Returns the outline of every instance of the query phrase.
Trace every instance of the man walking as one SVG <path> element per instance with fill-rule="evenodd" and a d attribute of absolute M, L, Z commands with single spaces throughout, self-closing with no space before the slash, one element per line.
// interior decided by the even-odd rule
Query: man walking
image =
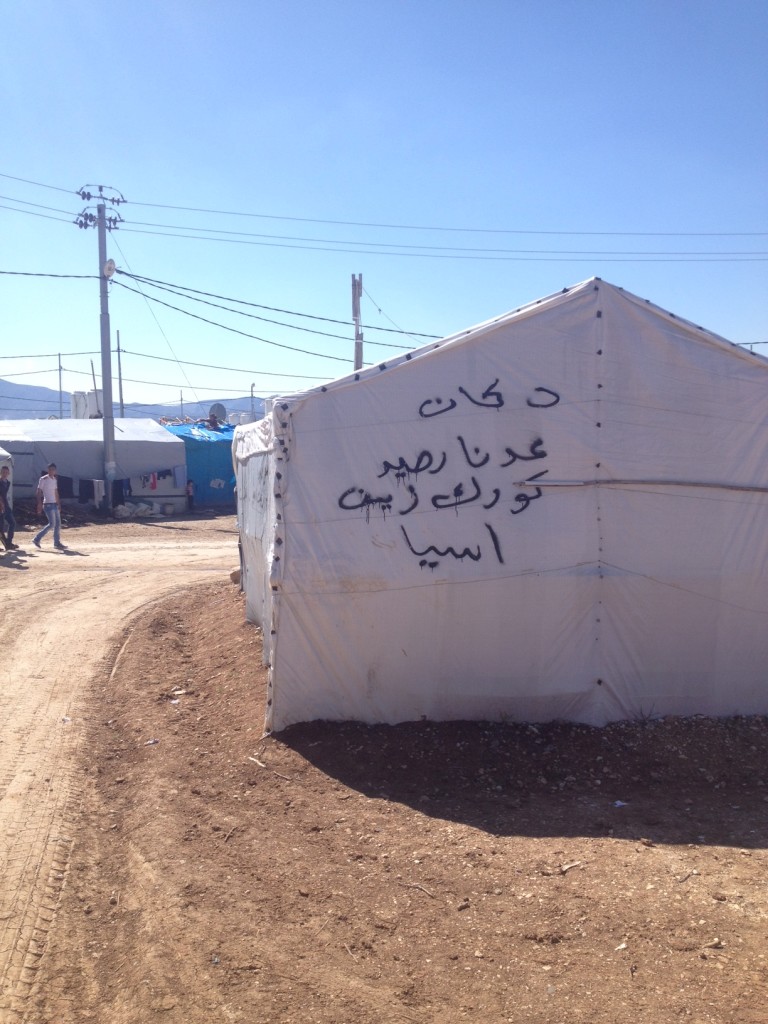
<path fill-rule="evenodd" d="M 47 524 L 33 539 L 34 546 L 41 548 L 40 540 L 53 528 L 54 538 L 54 547 L 59 550 L 66 550 L 66 546 L 60 542 L 61 519 L 60 514 L 60 501 L 56 476 L 56 465 L 52 463 L 48 466 L 46 474 L 42 475 L 38 483 L 36 495 L 38 515 L 45 513 Z"/>
<path fill-rule="evenodd" d="M 3 538 L 7 550 L 13 550 L 18 549 L 18 545 L 13 542 L 16 524 L 9 498 L 10 482 L 10 469 L 7 465 L 0 468 L 0 534 Z"/>

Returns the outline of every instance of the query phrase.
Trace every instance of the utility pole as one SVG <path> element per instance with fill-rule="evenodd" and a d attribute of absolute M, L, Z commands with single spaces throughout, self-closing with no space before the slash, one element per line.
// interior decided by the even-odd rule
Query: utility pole
<path fill-rule="evenodd" d="M 59 391 L 59 419 L 63 419 L 63 406 L 62 383 L 62 374 L 61 355 L 59 352 L 58 357 L 58 369 Z"/>
<path fill-rule="evenodd" d="M 116 230 L 122 218 L 118 214 L 106 217 L 106 203 L 117 206 L 126 200 L 120 193 L 109 196 L 105 195 L 105 186 L 98 185 L 98 195 L 92 194 L 86 186 L 77 193 L 85 201 L 97 200 L 96 215 L 86 209 L 75 222 L 82 228 L 97 227 L 98 242 L 100 309 L 101 372 L 103 399 L 103 432 L 105 488 L 104 511 L 112 509 L 112 487 L 116 474 L 116 468 L 110 337 L 110 327 L 108 301 L 108 284 L 115 271 L 115 262 L 107 259 L 106 232 Z"/>
<path fill-rule="evenodd" d="M 362 294 L 362 274 L 356 275 L 352 274 L 352 309 L 355 328 L 354 353 L 354 369 L 358 370 L 362 368 L 363 360 L 363 336 L 360 321 L 360 301 Z"/>
<path fill-rule="evenodd" d="M 116 473 L 114 422 L 114 415 L 112 395 L 111 349 L 108 299 L 108 282 L 114 272 L 114 262 L 108 265 L 106 242 L 106 209 L 104 203 L 98 203 L 97 208 L 98 250 L 100 274 L 100 327 L 103 405 L 103 433 L 105 476 L 105 511 L 110 511 L 112 507 L 112 486 Z"/>

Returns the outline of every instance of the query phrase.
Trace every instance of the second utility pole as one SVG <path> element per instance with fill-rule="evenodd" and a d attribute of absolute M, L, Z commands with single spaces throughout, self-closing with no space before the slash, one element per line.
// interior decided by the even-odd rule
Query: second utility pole
<path fill-rule="evenodd" d="M 362 274 L 356 275 L 352 274 L 352 299 L 353 319 L 355 327 L 354 358 L 354 369 L 358 370 L 362 368 L 363 360 L 363 336 L 360 321 L 360 300 L 362 293 Z"/>

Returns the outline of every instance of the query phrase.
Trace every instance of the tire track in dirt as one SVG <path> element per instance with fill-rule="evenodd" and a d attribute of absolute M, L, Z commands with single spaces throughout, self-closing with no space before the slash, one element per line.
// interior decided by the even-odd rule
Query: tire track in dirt
<path fill-rule="evenodd" d="M 149 533 L 145 543 L 88 543 L 83 558 L 74 550 L 71 558 L 46 551 L 27 555 L 26 571 L 0 575 L 4 601 L 0 633 L 5 669 L 0 691 L 0 1023 L 21 1021 L 66 879 L 83 785 L 79 765 L 88 719 L 99 711 L 93 695 L 95 682 L 108 678 L 117 639 L 128 617 L 139 608 L 179 588 L 235 567 L 237 554 L 235 537 L 219 540 L 206 536 L 201 544 L 182 543 Z"/>

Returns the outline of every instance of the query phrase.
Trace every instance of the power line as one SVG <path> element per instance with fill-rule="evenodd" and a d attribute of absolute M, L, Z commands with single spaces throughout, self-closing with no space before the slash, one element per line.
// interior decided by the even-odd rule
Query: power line
<path fill-rule="evenodd" d="M 181 285 L 133 274 L 128 274 L 118 268 L 115 273 L 131 277 L 135 280 L 169 288 L 175 288 L 190 293 L 219 299 L 226 301 L 274 312 L 347 326 L 353 326 L 352 321 L 342 320 L 270 306 L 208 292 Z M 390 333 L 403 333 L 418 337 L 435 338 L 440 338 L 440 335 L 422 334 L 415 332 L 406 332 L 399 328 L 395 330 L 369 325 L 361 325 L 367 329 L 377 330 Z"/>
<path fill-rule="evenodd" d="M 180 371 L 184 376 L 188 383 L 188 385 L 196 395 L 195 391 L 188 378 L 184 369 L 181 365 L 172 346 L 149 301 L 149 299 L 141 290 L 141 286 L 139 286 L 139 290 L 156 325 L 173 356 L 178 366 Z M 127 266 L 130 266 L 116 239 L 114 239 L 116 247 L 125 261 Z"/>
<path fill-rule="evenodd" d="M 347 241 L 239 232 L 226 229 L 168 225 L 136 221 L 137 227 L 122 226 L 124 231 L 162 237 L 214 242 L 343 254 L 442 259 L 523 262 L 583 262 L 596 259 L 612 263 L 765 262 L 768 258 L 768 253 L 745 251 L 719 252 L 709 251 L 562 250 L 533 249 L 529 250 L 473 248 L 450 246 L 411 245 L 399 242 Z M 335 221 L 229 211 L 221 211 L 153 204 L 134 203 L 134 205 L 229 216 L 260 217 L 272 219 L 368 228 L 559 237 L 767 237 L 768 232 L 600 232 L 510 229 L 482 229 Z M 0 208 L 63 222 L 60 218 L 0 204 Z M 12 202 L 52 209 L 21 200 L 11 198 Z M 142 230 L 143 226 L 164 230 Z"/>
<path fill-rule="evenodd" d="M 392 224 L 377 222 L 363 222 L 301 217 L 238 211 L 231 211 L 190 207 L 132 201 L 132 205 L 153 208 L 209 214 L 328 225 L 403 230 L 489 234 L 561 236 L 670 237 L 754 237 L 767 236 L 768 232 L 648 232 L 626 231 L 584 231 L 494 228 L 475 228 L 448 226 L 402 224 Z"/>
<path fill-rule="evenodd" d="M 0 209 L 4 209 L 21 213 L 25 215 L 34 216 L 52 220 L 62 223 L 71 223 L 71 220 L 65 220 L 62 218 L 49 216 L 45 214 L 39 213 L 29 210 L 20 210 L 15 207 L 10 207 L 0 203 Z"/>
<path fill-rule="evenodd" d="M 218 228 L 189 227 L 137 222 L 132 223 L 165 230 L 144 230 L 140 227 L 129 227 L 128 222 L 123 224 L 124 231 L 162 237 L 215 242 L 344 254 L 443 259 L 484 260 L 523 262 L 580 262 L 597 259 L 607 262 L 633 262 L 646 263 L 669 262 L 757 262 L 768 260 L 768 253 L 745 251 L 724 252 L 702 251 L 680 251 L 664 252 L 628 250 L 517 250 L 416 245 L 394 242 L 348 241 L 265 235 Z M 559 236 L 640 237 L 765 237 L 768 233 L 709 233 L 518 231 L 499 229 L 498 233 Z M 65 223 L 63 219 L 0 204 L 0 208 Z M 487 233 L 495 229 L 433 228 L 417 229 L 413 230 L 456 231 Z M 398 227 L 394 225 L 355 225 L 351 222 L 318 222 L 347 224 L 351 226 Z M 357 245 L 356 249 L 342 248 L 348 245 Z M 263 241 L 264 237 L 283 241 Z M 262 215 L 240 214 L 244 216 L 270 216 Z M 324 244 L 294 244 L 299 242 Z"/>
<path fill-rule="evenodd" d="M 170 231 L 185 231 L 192 230 L 204 235 L 216 234 L 274 241 L 301 242 L 336 246 L 353 244 L 371 247 L 374 251 L 385 247 L 421 251 L 416 255 L 423 254 L 423 250 L 441 252 L 451 254 L 477 254 L 552 255 L 565 255 L 581 257 L 626 256 L 741 256 L 768 255 L 764 252 L 756 253 L 752 251 L 719 252 L 707 251 L 677 251 L 597 250 L 493 249 L 482 247 L 438 246 L 432 245 L 350 240 L 264 234 L 234 231 L 228 229 L 193 227 L 186 225 L 173 225 L 131 221 L 134 226 L 142 227 L 159 228 Z"/>
<path fill-rule="evenodd" d="M 89 352 L 66 352 L 58 353 L 30 354 L 25 353 L 22 355 L 6 355 L 0 356 L 0 359 L 25 359 L 46 358 L 55 359 L 61 356 L 94 356 L 99 355 L 99 352 L 87 351 Z"/>
<path fill-rule="evenodd" d="M 69 214 L 70 211 L 50 207 L 28 201 L 15 198 L 11 196 L 0 195 L 0 199 L 11 202 L 20 204 L 26 206 L 31 206 L 40 209 L 48 210 L 50 212 Z M 26 211 L 17 211 L 20 212 L 28 212 Z"/>
<path fill-rule="evenodd" d="M 125 383 L 134 383 L 138 384 L 183 389 L 187 388 L 197 395 L 197 390 L 193 384 L 188 381 L 184 384 L 176 384 L 165 381 L 152 381 L 133 379 L 124 376 L 120 379 Z M 255 372 L 259 372 L 265 376 L 282 378 L 290 375 L 260 371 L 237 371 L 250 376 Z M 216 387 L 215 392 L 230 392 L 234 394 L 239 394 L 244 397 L 242 388 Z M 77 375 L 90 376 L 90 371 L 81 371 L 64 368 L 65 372 Z M 328 377 L 305 377 L 301 379 L 316 380 L 328 380 Z M 173 360 L 167 359 L 166 361 L 173 362 Z M 159 404 L 157 403 L 144 403 L 148 404 Z"/>
<path fill-rule="evenodd" d="M 285 373 L 278 371 L 267 371 L 236 367 L 225 367 L 220 365 L 199 363 L 175 358 L 171 359 L 152 354 L 137 352 L 121 347 L 121 353 L 140 358 L 178 363 L 199 368 L 214 369 L 232 373 L 242 373 L 248 375 L 260 375 L 313 380 L 324 380 L 328 377 L 303 374 Z M 43 358 L 52 359 L 65 358 L 75 356 L 96 356 L 99 352 L 62 352 L 31 355 L 23 355 L 0 356 L 0 359 L 10 360 Z M 49 370 L 29 371 L 17 374 L 4 374 L 4 379 L 14 376 L 23 376 L 41 373 L 50 373 L 55 371 Z M 91 374 L 89 371 L 79 371 L 68 369 L 66 372 Z M 157 382 L 141 382 L 140 383 L 155 383 Z M 117 349 L 111 351 L 116 354 Z"/>
<path fill-rule="evenodd" d="M 400 332 L 407 334 L 410 333 L 404 331 L 385 313 L 382 310 L 367 290 L 368 289 L 363 288 L 364 293 L 378 310 L 379 314 L 385 316 L 394 326 Z M 367 342 L 367 344 L 377 344 L 374 342 Z M 435 337 L 434 335 L 429 337 Z"/>
<path fill-rule="evenodd" d="M 35 375 L 45 374 L 53 372 L 49 369 L 33 371 L 28 371 L 16 373 L 6 373 L 2 376 L 4 380 L 10 380 L 11 378 L 24 377 Z M 21 358 L 19 357 L 3 357 L 6 358 Z"/>
<path fill-rule="evenodd" d="M 436 252 L 414 251 L 404 252 L 358 248 L 331 247 L 326 245 L 307 245 L 278 242 L 257 241 L 247 238 L 216 237 L 167 231 L 148 231 L 124 226 L 123 230 L 130 233 L 138 233 L 161 237 L 286 249 L 315 252 L 424 259 L 517 262 L 566 262 L 570 263 L 592 261 L 596 258 L 596 254 L 570 255 L 481 255 L 458 252 Z M 742 256 L 696 255 L 689 257 L 685 255 L 659 256 L 638 254 L 629 256 L 598 256 L 602 263 L 666 263 L 763 262 L 768 260 L 768 254 L 755 256 L 747 255 Z M 352 242 L 348 245 L 363 245 L 367 244 Z"/>
<path fill-rule="evenodd" d="M 214 369 L 226 372 L 232 372 L 241 373 L 249 375 L 258 375 L 286 377 L 293 377 L 303 379 L 324 380 L 328 377 L 313 376 L 300 374 L 278 373 L 269 371 L 233 368 L 216 365 L 199 363 L 187 361 L 183 361 L 184 365 L 193 366 L 199 368 Z M 171 362 L 176 361 L 165 357 L 136 352 L 123 348 L 122 353 L 136 357 Z"/>
<path fill-rule="evenodd" d="M 49 398 L 25 397 L 13 395 L 0 395 L 0 400 L 5 400 L 14 402 L 28 402 L 46 405 L 52 404 L 55 398 Z"/>
<path fill-rule="evenodd" d="M 173 305 L 153 296 L 142 296 L 149 301 L 152 301 L 190 317 L 219 328 L 272 346 L 302 354 L 348 363 L 348 359 L 327 354 L 303 349 L 269 340 L 219 323 Z M 136 294 L 144 295 L 139 291 L 117 280 L 112 280 L 114 284 Z"/>
<path fill-rule="evenodd" d="M 768 232 L 754 231 L 726 231 L 704 232 L 664 231 L 601 231 L 524 229 L 463 227 L 436 225 L 395 224 L 379 222 L 336 220 L 242 211 L 237 211 L 131 201 L 132 206 L 236 217 L 341 226 L 375 228 L 398 230 L 490 234 L 601 237 L 768 237 Z M 0 177 L 19 182 L 79 196 L 76 190 L 54 186 L 11 175 L 0 173 Z"/>
<path fill-rule="evenodd" d="M 336 334 L 315 329 L 287 323 L 229 307 L 213 302 L 201 297 L 204 293 L 191 289 L 180 291 L 173 287 L 154 282 L 149 285 L 177 296 L 201 303 L 239 315 L 244 316 L 275 325 L 320 336 L 344 340 L 348 340 L 348 336 Z M 400 350 L 402 346 L 378 342 L 370 342 L 380 346 Z M 148 279 L 138 278 L 134 275 L 128 275 L 134 280 L 141 280 L 144 284 L 148 284 Z M 247 305 L 257 305 L 251 303 L 247 303 L 234 299 L 226 300 Z M 427 337 L 439 337 L 433 335 Z"/>
<path fill-rule="evenodd" d="M 60 279 L 74 279 L 93 280 L 98 279 L 96 275 L 68 274 L 41 273 L 35 272 L 28 272 L 0 270 L 0 275 L 13 276 L 19 276 L 38 277 Z"/>
<path fill-rule="evenodd" d="M 46 184 L 2 173 L 0 173 L 0 177 L 20 182 L 67 193 L 70 194 L 77 194 L 74 190 Z"/>
<path fill-rule="evenodd" d="M 157 228 L 169 231 L 185 231 L 192 230 L 203 235 L 216 234 L 274 241 L 317 243 L 336 246 L 352 244 L 369 246 L 376 249 L 394 246 L 399 249 L 435 251 L 453 253 L 505 253 L 523 255 L 566 255 L 584 257 L 623 256 L 735 256 L 768 255 L 764 253 L 755 253 L 751 251 L 722 252 L 702 251 L 654 251 L 618 250 L 596 251 L 586 250 L 504 249 L 492 249 L 481 247 L 438 246 L 434 245 L 350 240 L 298 236 L 276 235 L 236 231 L 230 229 L 194 227 L 188 225 L 160 224 L 153 222 L 130 221 L 134 226 L 141 227 Z"/>
<path fill-rule="evenodd" d="M 320 316 L 314 313 L 301 313 L 294 309 L 282 309 L 277 306 L 267 306 L 257 302 L 250 302 L 245 299 L 237 299 L 181 285 L 173 285 L 124 270 L 116 269 L 117 273 L 122 274 L 133 281 L 159 288 L 181 298 L 192 298 L 196 295 L 206 295 L 210 298 L 236 303 L 256 309 L 266 309 L 271 311 L 284 313 L 289 316 L 299 316 L 328 324 L 341 324 L 351 326 L 349 321 L 344 321 L 327 316 Z M 71 279 L 87 281 L 98 281 L 98 275 L 93 273 L 45 273 L 26 270 L 0 270 L 0 274 L 25 278 L 36 278 Z M 263 316 L 253 316 L 265 323 L 288 328 L 295 331 L 305 330 L 310 334 L 316 334 L 328 338 L 338 338 L 344 341 L 349 341 L 348 336 L 302 328 Z M 379 331 L 389 334 L 399 334 L 411 338 L 442 338 L 440 334 L 426 334 L 415 331 L 405 331 L 400 328 L 375 327 L 371 325 L 363 325 L 369 331 Z M 400 350 L 401 346 L 378 341 L 369 341 L 368 345 L 378 345 L 384 348 L 393 348 Z M 122 254 L 122 250 L 113 237 L 113 241 Z M 229 312 L 238 313 L 239 309 L 228 309 Z M 226 305 L 217 308 L 226 309 Z"/>
<path fill-rule="evenodd" d="M 151 284 L 150 287 L 154 287 L 174 295 L 204 304 L 222 310 L 258 320 L 267 323 L 321 336 L 347 340 L 345 336 L 340 335 L 278 321 L 241 310 L 234 309 L 230 307 L 204 299 L 199 294 L 191 294 L 158 284 Z M 388 346 L 394 348 L 398 346 Z"/>

